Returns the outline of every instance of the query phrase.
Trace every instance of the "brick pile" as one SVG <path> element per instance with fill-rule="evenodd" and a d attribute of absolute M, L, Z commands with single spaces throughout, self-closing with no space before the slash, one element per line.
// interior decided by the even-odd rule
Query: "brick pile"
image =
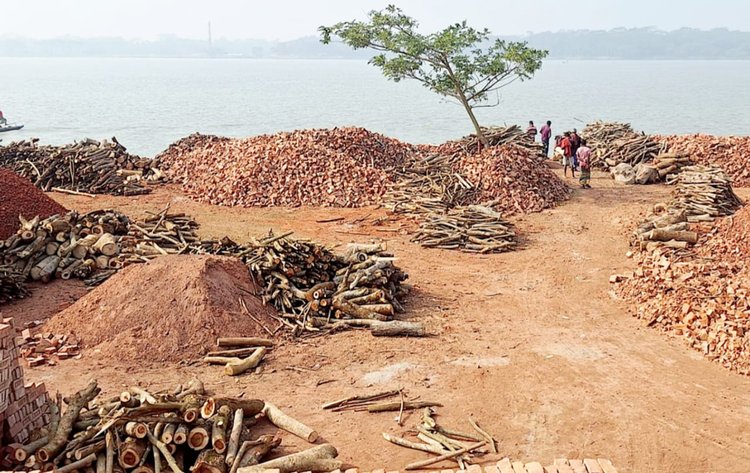
<path fill-rule="evenodd" d="M 19 363 L 20 348 L 13 323 L 13 319 L 3 319 L 0 327 L 0 444 L 26 443 L 34 430 L 42 427 L 49 422 L 47 407 L 49 401 L 46 389 L 43 384 L 25 384 L 23 370 Z M 0 467 L 4 466 L 5 458 L 0 457 Z"/>

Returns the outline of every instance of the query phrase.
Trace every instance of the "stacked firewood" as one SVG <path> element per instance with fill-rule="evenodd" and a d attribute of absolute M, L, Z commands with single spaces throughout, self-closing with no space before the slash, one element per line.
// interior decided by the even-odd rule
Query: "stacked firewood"
<path fill-rule="evenodd" d="M 457 207 L 442 214 L 433 213 L 425 218 L 413 240 L 425 247 L 444 249 L 458 249 L 465 252 L 484 253 L 489 253 L 509 251 L 516 247 L 516 235 L 512 225 L 503 218 L 501 214 L 486 206 L 473 205 L 465 207 Z"/>
<path fill-rule="evenodd" d="M 123 264 L 128 264 L 136 262 L 145 262 L 156 257 L 171 254 L 182 254 L 195 252 L 193 247 L 200 242 L 197 232 L 199 225 L 195 220 L 183 213 L 168 213 L 168 207 L 158 213 L 152 213 L 141 221 L 131 222 L 127 237 L 122 244 Z"/>
<path fill-rule="evenodd" d="M 597 121 L 589 124 L 583 129 L 581 135 L 587 142 L 588 146 L 592 149 L 594 156 L 591 164 L 598 167 L 611 168 L 623 163 L 633 166 L 649 162 L 661 153 L 666 152 L 666 145 L 649 136 L 635 131 L 630 124 Z"/>
<path fill-rule="evenodd" d="M 672 200 L 667 204 L 657 204 L 652 211 L 636 229 L 634 243 L 642 249 L 650 251 L 659 246 L 681 249 L 697 243 L 699 238 L 698 232 L 692 230 L 693 225 L 702 222 L 711 222 L 719 217 L 733 214 L 743 204 L 734 192 L 730 182 L 721 169 L 701 166 L 689 166 L 683 168 L 677 178 Z"/>
<path fill-rule="evenodd" d="M 525 131 L 518 124 L 505 127 L 482 127 L 482 133 L 488 142 L 489 146 L 498 146 L 511 143 L 525 148 L 536 156 L 542 157 L 543 148 L 541 143 L 533 141 Z M 460 139 L 458 142 L 466 152 L 475 152 L 481 149 L 480 141 L 476 134 L 471 134 Z"/>
<path fill-rule="evenodd" d="M 689 155 L 698 163 L 704 165 L 714 165 L 722 167 L 736 186 L 746 187 L 750 185 L 750 136 L 718 136 L 699 134 L 693 135 L 669 135 L 655 137 L 666 145 L 670 152 Z"/>
<path fill-rule="evenodd" d="M 27 296 L 29 292 L 25 284 L 25 278 L 21 272 L 14 266 L 4 264 L 0 264 L 0 305 L 4 304 L 11 301 L 22 298 Z"/>
<path fill-rule="evenodd" d="M 111 141 L 98 141 L 87 139 L 73 144 L 60 146 L 39 146 L 36 140 L 16 142 L 4 147 L 0 147 L 0 166 L 6 167 L 34 182 L 36 186 L 46 191 L 55 190 L 65 192 L 93 194 L 136 195 L 151 192 L 144 182 L 162 180 L 162 172 L 152 166 L 151 160 L 131 155 L 114 137 Z"/>
<path fill-rule="evenodd" d="M 7 461 L 22 468 L 66 473 L 94 468 L 98 471 L 132 471 L 136 473 L 152 473 L 161 471 L 207 473 L 251 473 L 274 467 L 285 473 L 304 470 L 331 471 L 341 467 L 341 462 L 335 459 L 338 451 L 328 443 L 304 451 L 264 462 L 264 458 L 282 443 L 279 435 L 250 435 L 255 423 L 266 422 L 312 443 L 319 437 L 316 431 L 287 415 L 272 404 L 256 399 L 214 397 L 207 395 L 201 382 L 194 378 L 188 385 L 179 387 L 172 392 L 152 393 L 135 386 L 112 398 L 95 399 L 101 390 L 93 380 L 82 390 L 67 399 L 67 409 L 62 413 L 62 398 L 50 404 L 50 423 L 37 439 L 25 445 L 15 444 L 10 446 Z"/>
<path fill-rule="evenodd" d="M 351 244 L 343 256 L 335 255 L 325 247 L 313 243 L 291 239 L 287 233 L 279 236 L 270 235 L 262 239 L 253 240 L 244 247 L 233 247 L 236 256 L 241 257 L 257 280 L 262 282 L 262 296 L 264 303 L 273 305 L 280 313 L 279 321 L 296 333 L 304 331 L 316 332 L 341 328 L 360 326 L 371 328 L 373 335 L 393 335 L 395 331 L 402 330 L 402 335 L 424 335 L 424 328 L 419 324 L 415 324 L 393 321 L 394 315 L 403 311 L 402 302 L 410 289 L 401 283 L 409 276 L 395 265 L 393 255 L 385 252 L 381 244 Z M 212 249 L 217 254 L 228 254 L 219 244 Z"/>
<path fill-rule="evenodd" d="M 694 221 L 709 221 L 721 216 L 731 215 L 743 204 L 732 188 L 732 181 L 721 168 L 697 165 L 683 168 L 675 179 L 676 185 L 674 194 L 675 207 L 686 211 L 688 218 L 692 217 Z"/>
<path fill-rule="evenodd" d="M 63 215 L 57 215 L 41 220 L 37 217 L 29 221 L 21 217 L 21 225 L 16 233 L 4 241 L 0 242 L 0 255 L 5 263 L 12 266 L 25 279 L 47 282 L 56 277 L 67 279 L 74 277 L 85 278 L 100 270 L 118 269 L 121 265 L 117 258 L 120 239 L 127 233 L 128 219 L 123 215 L 113 211 L 97 211 L 83 215 L 73 212 Z"/>

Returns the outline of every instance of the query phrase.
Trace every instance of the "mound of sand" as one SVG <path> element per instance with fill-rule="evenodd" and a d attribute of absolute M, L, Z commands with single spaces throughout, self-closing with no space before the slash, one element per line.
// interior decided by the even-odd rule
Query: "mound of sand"
<path fill-rule="evenodd" d="M 65 208 L 47 196 L 31 182 L 7 169 L 0 167 L 0 239 L 5 239 L 15 233 L 20 225 L 18 217 L 22 215 L 28 219 L 38 216 L 45 218 L 55 214 L 62 214 L 68 212 Z"/>
<path fill-rule="evenodd" d="M 196 358 L 215 348 L 217 336 L 267 336 L 266 332 L 243 309 L 239 302 L 241 296 L 251 314 L 268 328 L 276 327 L 276 323 L 270 316 L 274 309 L 264 306 L 254 295 L 257 291 L 245 265 L 240 261 L 230 257 L 174 255 L 158 258 L 147 264 L 129 266 L 63 311 L 55 315 L 47 324 L 45 331 L 63 334 L 74 334 L 84 347 L 98 349 L 105 358 L 139 361 L 176 361 Z"/>

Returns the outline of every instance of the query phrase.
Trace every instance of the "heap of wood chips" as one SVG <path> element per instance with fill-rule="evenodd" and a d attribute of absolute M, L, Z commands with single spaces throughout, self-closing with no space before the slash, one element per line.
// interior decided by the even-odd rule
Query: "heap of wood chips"
<path fill-rule="evenodd" d="M 312 444 L 320 437 L 316 431 L 288 415 L 269 402 L 250 398 L 214 397 L 206 393 L 202 382 L 193 378 L 188 384 L 171 391 L 149 392 L 139 387 L 132 387 L 113 397 L 98 396 L 101 390 L 93 379 L 85 388 L 66 399 L 67 406 L 63 412 L 62 396 L 57 395 L 57 402 L 50 402 L 50 423 L 44 431 L 39 432 L 38 439 L 24 445 L 16 444 L 10 445 L 5 463 L 19 469 L 65 473 L 81 471 L 131 471 L 135 473 L 151 473 L 163 471 L 174 473 L 253 473 L 275 468 L 286 473 L 293 471 L 334 471 L 343 464 L 334 458 L 339 454 L 331 444 L 324 444 L 268 461 L 264 459 L 282 443 L 281 429 Z M 259 429 L 268 429 L 268 425 L 279 429 L 273 434 L 260 435 Z"/>
<path fill-rule="evenodd" d="M 667 146 L 672 153 L 690 155 L 695 162 L 706 165 L 716 165 L 722 167 L 732 180 L 735 186 L 746 187 L 750 186 L 750 136 L 719 136 L 699 134 L 692 135 L 666 135 L 654 137 Z"/>
<path fill-rule="evenodd" d="M 580 136 L 586 140 L 593 153 L 592 165 L 601 168 L 611 168 L 623 163 L 633 166 L 648 162 L 666 150 L 666 146 L 655 138 L 635 131 L 630 124 L 624 123 L 598 121 L 587 124 Z"/>
<path fill-rule="evenodd" d="M 332 129 L 305 130 L 257 136 L 245 139 L 195 138 L 175 144 L 157 159 L 173 179 L 182 184 L 186 192 L 194 199 L 220 205 L 239 206 L 321 206 L 358 207 L 378 203 L 392 177 L 389 171 L 404 162 L 414 148 L 394 139 L 359 128 L 336 128 Z"/>
<path fill-rule="evenodd" d="M 722 219 L 710 232 L 703 236 L 699 245 L 692 250 L 661 248 L 637 254 L 638 268 L 615 287 L 619 293 L 636 304 L 635 315 L 646 321 L 649 326 L 656 325 L 674 336 L 681 337 L 692 347 L 726 367 L 744 374 L 750 374 L 750 273 L 750 243 L 746 237 L 750 232 L 750 208 L 744 207 L 733 216 Z"/>
<path fill-rule="evenodd" d="M 105 140 L 101 142 L 88 139 L 76 143 L 59 146 L 40 146 L 36 140 L 15 142 L 4 147 L 0 146 L 0 166 L 8 168 L 32 181 L 36 186 L 45 191 L 57 190 L 93 194 L 134 195 L 149 193 L 151 189 L 143 183 L 157 181 L 163 177 L 161 172 L 152 166 L 152 160 L 132 155 L 113 137 L 111 141 Z"/>

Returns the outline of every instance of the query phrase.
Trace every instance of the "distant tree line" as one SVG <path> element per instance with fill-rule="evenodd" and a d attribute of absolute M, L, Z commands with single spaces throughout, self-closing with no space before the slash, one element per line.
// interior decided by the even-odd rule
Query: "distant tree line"
<path fill-rule="evenodd" d="M 322 45 L 316 35 L 290 41 L 242 40 L 215 39 L 212 48 L 203 40 L 163 37 L 153 41 L 133 40 L 118 38 L 83 39 L 70 37 L 42 40 L 6 37 L 0 39 L 0 56 L 5 57 L 248 57 L 256 58 L 366 59 L 372 56 L 372 51 L 351 49 L 342 44 Z M 610 30 L 582 30 L 538 33 L 521 36 L 504 36 L 500 39 L 527 41 L 531 47 L 550 51 L 549 58 L 556 59 L 750 59 L 750 32 L 734 31 L 723 28 L 708 30 L 685 28 L 668 32 L 652 28 L 617 28 Z"/>

